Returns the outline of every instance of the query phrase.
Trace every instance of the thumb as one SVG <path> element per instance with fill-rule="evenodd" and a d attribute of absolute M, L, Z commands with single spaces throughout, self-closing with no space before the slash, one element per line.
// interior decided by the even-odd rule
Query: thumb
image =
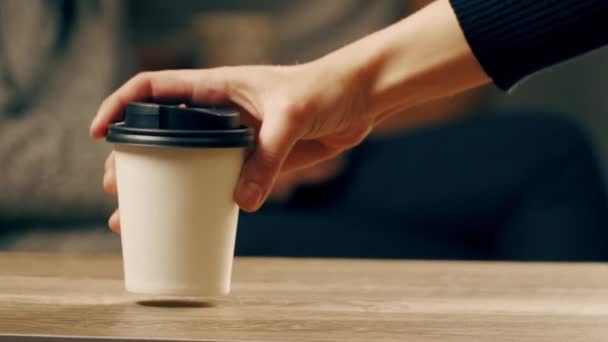
<path fill-rule="evenodd" d="M 246 211 L 251 212 L 258 210 L 262 205 L 267 197 L 274 183 L 289 152 L 295 144 L 298 137 L 293 127 L 274 116 L 267 116 L 260 129 L 255 150 L 246 161 L 242 169 L 238 187 L 235 195 L 235 199 L 240 208 Z"/>

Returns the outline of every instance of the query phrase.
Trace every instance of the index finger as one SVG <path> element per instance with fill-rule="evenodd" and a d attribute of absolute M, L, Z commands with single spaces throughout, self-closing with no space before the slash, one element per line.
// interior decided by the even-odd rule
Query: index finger
<path fill-rule="evenodd" d="M 168 71 L 147 72 L 141 73 L 132 78 L 107 98 L 101 105 L 90 127 L 90 134 L 95 138 L 103 138 L 107 132 L 107 127 L 113 120 L 121 115 L 128 104 L 135 101 L 147 101 L 179 103 L 197 101 L 203 101 L 216 103 L 226 101 L 228 97 L 225 82 L 217 82 L 217 80 L 211 84 L 206 85 L 209 91 L 198 94 L 201 99 L 194 99 L 197 84 L 203 77 L 203 71 L 185 70 L 166 70 Z M 208 76 L 209 72 L 204 74 Z"/>

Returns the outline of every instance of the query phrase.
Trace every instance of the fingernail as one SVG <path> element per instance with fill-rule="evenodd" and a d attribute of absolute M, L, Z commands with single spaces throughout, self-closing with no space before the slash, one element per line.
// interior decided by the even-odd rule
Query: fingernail
<path fill-rule="evenodd" d="M 108 225 L 111 227 L 113 227 L 117 222 L 118 224 L 118 217 L 117 213 L 113 213 L 110 217 L 108 221 Z"/>
<path fill-rule="evenodd" d="M 114 212 L 111 216 L 108 221 L 108 224 L 111 230 L 117 233 L 121 232 L 120 231 L 120 223 L 119 214 L 116 212 Z"/>
<path fill-rule="evenodd" d="M 260 186 L 253 182 L 249 181 L 245 181 L 240 184 L 237 193 L 237 201 L 242 209 L 250 211 L 256 210 L 260 204 L 263 198 L 263 194 Z"/>
<path fill-rule="evenodd" d="M 109 192 L 111 189 L 110 185 L 111 187 L 112 176 L 110 172 L 105 172 L 103 178 L 103 188 L 104 190 Z"/>

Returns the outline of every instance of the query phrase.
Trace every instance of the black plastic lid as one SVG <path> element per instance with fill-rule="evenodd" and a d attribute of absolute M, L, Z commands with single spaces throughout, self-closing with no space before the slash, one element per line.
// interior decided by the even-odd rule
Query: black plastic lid
<path fill-rule="evenodd" d="M 156 146 L 201 147 L 212 147 L 216 148 L 227 147 L 245 147 L 254 144 L 253 132 L 249 127 L 239 125 L 239 112 L 230 108 L 208 107 L 197 108 L 134 102 L 128 105 L 122 122 L 114 123 L 109 126 L 108 134 L 106 140 L 111 143 Z"/>

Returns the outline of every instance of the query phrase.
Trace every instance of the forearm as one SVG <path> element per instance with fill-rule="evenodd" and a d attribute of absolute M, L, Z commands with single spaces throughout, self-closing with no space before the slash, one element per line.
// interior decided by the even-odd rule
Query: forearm
<path fill-rule="evenodd" d="M 365 108 L 359 108 L 382 118 L 431 100 L 448 96 L 490 82 L 489 78 L 478 63 L 461 30 L 457 19 L 448 0 L 439 0 L 411 16 L 385 29 L 354 43 L 327 56 L 320 61 L 321 64 L 350 76 L 352 82 L 361 85 L 358 93 Z"/>

